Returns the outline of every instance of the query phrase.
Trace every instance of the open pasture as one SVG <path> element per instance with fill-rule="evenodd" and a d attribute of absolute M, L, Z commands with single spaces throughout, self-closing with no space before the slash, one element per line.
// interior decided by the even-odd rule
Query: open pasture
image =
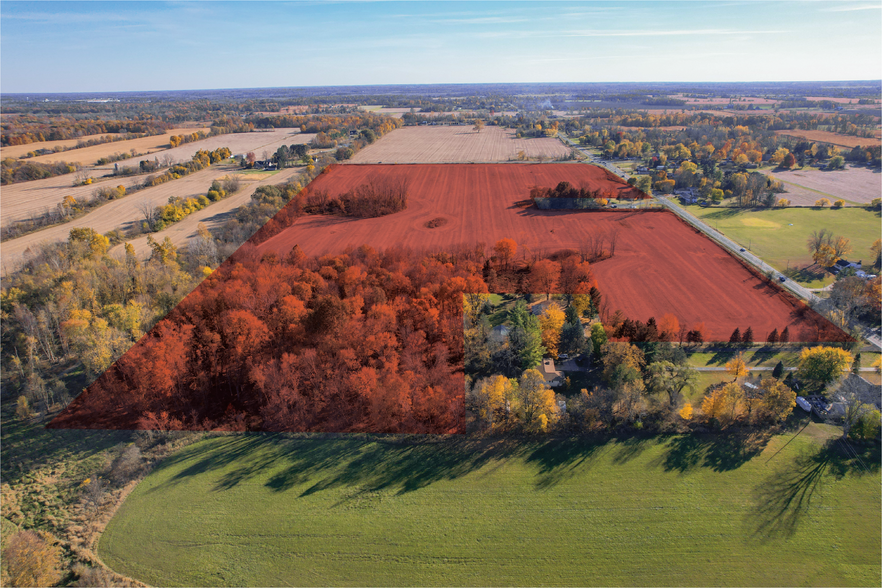
<path fill-rule="evenodd" d="M 208 168 L 173 181 L 139 191 L 121 199 L 110 201 L 85 215 L 70 222 L 52 226 L 3 243 L 3 272 L 12 271 L 18 267 L 27 249 L 45 242 L 66 241 L 71 229 L 89 227 L 100 233 L 104 233 L 144 219 L 139 209 L 145 202 L 155 206 L 166 204 L 171 196 L 177 196 L 185 198 L 198 196 L 207 192 L 212 181 L 236 172 L 238 168 L 232 165 L 216 164 Z"/>
<path fill-rule="evenodd" d="M 122 141 L 101 144 L 68 151 L 37 156 L 27 160 L 32 162 L 45 163 L 64 161 L 70 163 L 78 163 L 85 166 L 94 165 L 99 159 L 111 156 L 117 153 L 129 153 L 131 149 L 135 149 L 137 153 L 154 153 L 168 148 L 170 137 L 174 135 L 191 134 L 200 130 L 210 132 L 208 127 L 200 128 L 176 128 L 163 134 Z M 120 165 L 126 164 L 120 161 Z"/>
<path fill-rule="evenodd" d="M 779 196 L 791 200 L 791 204 L 812 205 L 821 198 L 827 198 L 832 202 L 839 199 L 858 204 L 869 204 L 872 199 L 882 197 L 882 173 L 870 168 L 849 166 L 845 169 L 832 171 L 794 169 L 790 171 L 780 171 L 760 170 L 784 182 L 787 192 Z"/>
<path fill-rule="evenodd" d="M 393 131 L 359 152 L 350 160 L 354 163 L 379 163 L 383 162 L 410 163 L 490 162 L 516 160 L 522 150 L 528 158 L 541 158 L 552 159 L 567 156 L 571 151 L 556 138 L 516 139 L 513 130 L 488 125 L 481 131 L 475 131 L 471 125 L 453 126 L 426 126 L 402 127 Z"/>
<path fill-rule="evenodd" d="M 445 436 L 424 439 L 291 437 L 280 435 L 231 435 L 207 439 L 167 457 L 127 498 L 99 541 L 97 553 L 112 569 L 153 585 L 269 586 L 286 585 L 335 586 L 625 585 L 634 586 L 878 586 L 880 577 L 880 487 L 878 451 L 858 447 L 862 462 L 847 455 L 832 438 L 837 429 L 794 417 L 791 431 L 765 440 L 740 434 L 651 437 L 596 441 L 575 438 L 491 439 Z"/>
<path fill-rule="evenodd" d="M 880 237 L 879 214 L 862 208 L 825 209 L 803 208 L 769 209 L 750 210 L 729 208 L 705 208 L 693 205 L 685 208 L 692 214 L 744 246 L 780 271 L 792 268 L 807 266 L 814 263 L 806 244 L 812 232 L 827 229 L 837 236 L 844 236 L 850 240 L 852 251 L 846 258 L 872 263 L 870 248 L 873 242 Z M 812 284 L 810 279 L 805 285 L 816 287 L 824 284 Z"/>
<path fill-rule="evenodd" d="M 789 328 L 792 341 L 838 340 L 843 334 L 811 312 L 801 313 L 802 304 L 775 285 L 768 285 L 720 247 L 667 211 L 544 211 L 517 205 L 527 197 L 531 186 L 553 186 L 564 180 L 576 185 L 610 181 L 600 168 L 583 164 L 476 164 L 472 165 L 418 165 L 336 166 L 310 183 L 309 191 L 326 190 L 333 196 L 352 189 L 370 179 L 403 178 L 408 182 L 408 207 L 404 211 L 379 218 L 359 219 L 331 216 L 304 216 L 260 246 L 261 251 L 274 250 L 283 256 L 297 243 L 308 256 L 342 252 L 347 247 L 365 244 L 382 249 L 396 246 L 447 251 L 461 245 L 484 244 L 488 251 L 498 239 L 511 238 L 519 244 L 518 259 L 565 249 L 580 250 L 590 239 L 602 236 L 609 243 L 616 238 L 615 255 L 592 265 L 610 313 L 620 308 L 628 317 L 644 321 L 672 312 L 688 329 L 704 322 L 705 340 L 727 341 L 733 329 L 751 326 L 759 341 L 774 329 Z M 440 218 L 449 220 L 445 225 L 428 229 L 426 222 Z"/>

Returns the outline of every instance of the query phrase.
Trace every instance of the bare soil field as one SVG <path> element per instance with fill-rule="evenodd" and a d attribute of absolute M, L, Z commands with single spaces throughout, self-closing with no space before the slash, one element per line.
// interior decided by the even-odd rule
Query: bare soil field
<path fill-rule="evenodd" d="M 10 158 L 18 159 L 29 152 L 41 149 L 51 149 L 57 147 L 73 148 L 81 141 L 86 141 L 103 137 L 117 135 L 116 133 L 101 133 L 103 134 L 87 135 L 73 139 L 53 141 L 45 141 L 19 145 L 3 146 L 0 150 L 0 158 Z"/>
<path fill-rule="evenodd" d="M 241 184 L 240 189 L 234 194 L 190 215 L 162 231 L 151 234 L 158 242 L 168 236 L 175 246 L 181 247 L 198 234 L 198 225 L 203 222 L 210 230 L 223 224 L 237 208 L 249 202 L 252 195 L 259 186 L 281 184 L 301 173 L 306 168 L 301 167 L 287 168 L 273 175 L 257 179 L 253 176 L 238 174 Z M 151 251 L 147 242 L 147 235 L 129 241 L 133 246 L 138 257 L 144 259 L 150 256 Z M 121 258 L 125 255 L 122 244 L 111 249 L 111 254 L 117 255 Z"/>
<path fill-rule="evenodd" d="M 232 165 L 216 164 L 208 168 L 179 179 L 150 188 L 142 190 L 118 200 L 114 200 L 71 222 L 53 226 L 6 242 L 2 244 L 2 273 L 16 269 L 19 265 L 27 249 L 43 242 L 53 242 L 67 240 L 71 229 L 88 227 L 103 233 L 140 221 L 141 217 L 140 206 L 147 202 L 156 205 L 166 204 L 171 196 L 194 197 L 206 193 L 212 181 L 237 172 L 238 168 Z"/>
<path fill-rule="evenodd" d="M 122 185 L 128 188 L 144 181 L 145 175 L 138 176 L 105 178 L 101 177 L 109 172 L 105 169 L 89 170 L 89 176 L 94 180 L 92 185 L 73 187 L 74 173 L 34 181 L 17 183 L 5 186 L 0 191 L 0 225 L 4 226 L 11 221 L 28 219 L 58 205 L 68 194 L 76 198 L 89 197 L 96 188 Z"/>
<path fill-rule="evenodd" d="M 126 152 L 133 147 L 139 152 L 162 158 L 169 156 L 176 162 L 189 161 L 198 150 L 212 150 L 222 147 L 229 147 L 233 154 L 243 154 L 253 150 L 260 159 L 264 150 L 272 154 L 279 146 L 307 142 L 315 135 L 301 135 L 298 129 L 276 129 L 271 131 L 227 134 L 207 138 L 203 140 L 184 144 L 172 149 L 167 148 L 168 140 L 166 135 L 162 144 L 160 136 L 116 143 L 111 143 L 64 153 L 35 157 L 30 161 L 46 161 L 67 160 L 62 156 L 78 154 L 82 152 L 92 152 L 92 154 L 78 155 L 84 164 L 94 165 L 99 157 Z M 120 166 L 135 166 L 143 156 L 129 159 L 118 162 Z M 156 143 L 156 147 L 136 148 L 135 141 L 142 141 L 148 146 L 147 139 L 151 139 Z M 113 163 L 103 167 L 113 169 Z"/>
<path fill-rule="evenodd" d="M 407 210 L 380 218 L 356 219 L 331 216 L 304 216 L 259 246 L 260 251 L 276 251 L 283 256 L 297 243 L 308 256 L 342 252 L 346 247 L 367 244 L 378 249 L 396 246 L 448 251 L 460 245 L 484 244 L 488 251 L 497 240 L 510 237 L 518 243 L 518 260 L 533 254 L 580 248 L 593 236 L 602 235 L 608 242 L 616 235 L 615 256 L 593 264 L 593 270 L 611 312 L 619 308 L 631 319 L 644 320 L 671 312 L 689 329 L 703 322 L 706 341 L 727 341 L 733 329 L 751 327 L 761 341 L 774 329 L 789 328 L 793 341 L 837 340 L 842 334 L 776 285 L 769 285 L 729 254 L 671 213 L 660 211 L 542 211 L 517 205 L 533 185 L 552 185 L 564 179 L 575 185 L 597 178 L 591 166 L 580 164 L 478 164 L 474 165 L 428 165 L 336 166 L 310 184 L 310 190 L 325 189 L 332 195 L 350 190 L 369 178 L 404 177 L 410 186 Z M 448 223 L 429 229 L 426 222 L 446 218 Z"/>
<path fill-rule="evenodd" d="M 776 134 L 802 138 L 811 141 L 823 142 L 843 147 L 852 148 L 856 146 L 860 146 L 867 147 L 880 144 L 880 140 L 878 137 L 872 138 L 859 137 L 839 134 L 827 131 L 811 130 L 778 130 Z"/>
<path fill-rule="evenodd" d="M 455 126 L 424 126 L 406 127 L 392 131 L 373 144 L 358 152 L 350 161 L 354 163 L 379 163 L 384 162 L 411 163 L 487 162 L 516 160 L 519 152 L 524 151 L 527 157 L 544 157 L 550 159 L 564 157 L 571 151 L 556 138 L 518 139 L 514 137 L 514 131 L 494 126 L 487 126 L 481 131 L 474 131 L 471 125 Z"/>
<path fill-rule="evenodd" d="M 882 174 L 869 168 L 848 166 L 846 169 L 833 171 L 807 170 L 776 171 L 758 170 L 763 173 L 770 174 L 785 183 L 786 192 L 780 196 L 791 200 L 792 204 L 812 205 L 819 199 L 825 197 L 832 200 L 840 199 L 859 204 L 868 204 L 873 199 L 882 196 Z"/>
<path fill-rule="evenodd" d="M 57 205 L 69 194 L 77 198 L 90 196 L 97 186 L 112 186 L 123 185 L 127 187 L 144 181 L 145 175 L 116 178 L 100 178 L 113 171 L 114 163 L 94 168 L 88 172 L 94 183 L 87 186 L 73 187 L 74 174 L 67 174 L 46 179 L 13 184 L 3 188 L 0 194 L 0 225 L 4 225 L 10 221 L 28 218 Z M 302 134 L 292 129 L 279 129 L 273 131 L 222 135 L 164 150 L 158 157 L 170 156 L 175 162 L 188 161 L 200 149 L 212 150 L 224 146 L 229 147 L 234 154 L 254 151 L 260 159 L 264 150 L 272 154 L 280 145 L 305 144 L 313 138 L 315 134 Z M 118 162 L 120 166 L 136 166 L 140 157 Z"/>
<path fill-rule="evenodd" d="M 177 128 L 162 135 L 157 135 L 124 141 L 106 143 L 69 151 L 38 156 L 27 160 L 32 162 L 45 163 L 61 161 L 72 163 L 78 163 L 82 165 L 94 165 L 99 159 L 111 156 L 117 153 L 129 153 L 131 149 L 135 149 L 137 153 L 153 153 L 168 148 L 170 137 L 174 135 L 191 134 L 200 130 L 209 131 L 207 126 L 199 129 Z"/>

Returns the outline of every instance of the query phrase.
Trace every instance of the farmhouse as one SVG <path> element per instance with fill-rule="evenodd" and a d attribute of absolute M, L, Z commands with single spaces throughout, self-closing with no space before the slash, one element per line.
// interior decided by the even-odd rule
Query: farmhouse
<path fill-rule="evenodd" d="M 562 372 L 556 370 L 553 359 L 549 358 L 544 358 L 539 370 L 545 378 L 547 385 L 551 388 L 561 386 L 564 382 L 564 376 Z"/>
<path fill-rule="evenodd" d="M 842 271 L 849 268 L 858 270 L 862 267 L 861 259 L 857 262 L 850 262 L 844 259 L 838 259 L 835 263 L 830 269 L 831 273 L 837 274 Z"/>

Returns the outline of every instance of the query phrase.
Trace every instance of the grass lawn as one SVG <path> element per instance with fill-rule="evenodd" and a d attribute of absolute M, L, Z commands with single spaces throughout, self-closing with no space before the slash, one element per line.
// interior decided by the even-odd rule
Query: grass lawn
<path fill-rule="evenodd" d="M 878 449 L 859 448 L 864 466 L 844 456 L 838 443 L 824 443 L 837 429 L 794 418 L 795 428 L 786 434 L 753 443 L 738 435 L 650 437 L 597 442 L 575 439 L 482 439 L 456 436 L 400 440 L 392 438 L 293 438 L 280 435 L 232 435 L 209 438 L 170 456 L 134 490 L 113 519 L 97 546 L 101 558 L 115 570 L 155 585 L 402 585 L 880 585 L 880 482 Z"/>
<path fill-rule="evenodd" d="M 729 208 L 707 208 L 694 205 L 684 207 L 692 214 L 744 246 L 782 272 L 788 268 L 805 267 L 813 262 L 805 243 L 812 232 L 827 229 L 837 236 L 843 236 L 850 239 L 853 252 L 846 258 L 871 262 L 870 247 L 875 240 L 880 238 L 880 214 L 863 208 L 823 209 L 801 208 L 749 210 Z M 822 287 L 834 281 L 832 276 L 821 277 L 807 272 L 795 272 L 790 277 L 808 287 Z"/>

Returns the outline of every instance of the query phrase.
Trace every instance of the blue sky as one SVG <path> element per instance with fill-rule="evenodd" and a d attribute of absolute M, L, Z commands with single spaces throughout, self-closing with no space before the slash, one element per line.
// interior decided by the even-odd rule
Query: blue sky
<path fill-rule="evenodd" d="M 758 81 L 882 79 L 882 5 L 879 1 L 767 2 L 452 2 L 16 2 L 4 0 L 0 4 L 0 92 L 85 92 L 416 83 L 679 81 Z"/>

